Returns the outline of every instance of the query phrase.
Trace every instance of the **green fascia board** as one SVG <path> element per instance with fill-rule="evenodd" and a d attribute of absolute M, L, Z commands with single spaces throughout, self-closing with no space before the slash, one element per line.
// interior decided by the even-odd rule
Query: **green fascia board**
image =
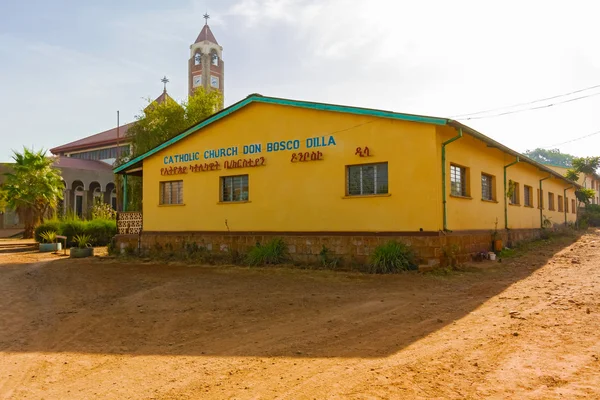
<path fill-rule="evenodd" d="M 524 162 L 536 167 L 540 170 L 548 173 L 554 177 L 560 179 L 577 188 L 582 186 L 576 182 L 568 180 L 566 177 L 546 166 L 518 152 L 507 147 L 485 135 L 455 120 L 448 120 L 448 125 L 457 128 L 461 128 L 465 132 L 489 145 L 490 147 L 495 148 L 505 153 L 519 158 L 521 162 Z"/>
<path fill-rule="evenodd" d="M 261 96 L 261 95 L 254 94 L 249 96 L 245 99 L 217 113 L 158 146 L 141 155 L 118 167 L 112 171 L 116 174 L 120 173 L 139 163 L 148 157 L 181 140 L 191 134 L 208 125 L 233 113 L 252 102 L 297 107 L 316 110 L 337 112 L 371 116 L 438 125 L 446 125 L 448 120 L 443 118 L 398 113 L 387 111 L 322 103 L 318 103 Z"/>
<path fill-rule="evenodd" d="M 337 112 L 371 116 L 386 118 L 397 119 L 406 121 L 417 122 L 439 125 L 446 125 L 447 119 L 433 117 L 399 113 L 381 110 L 339 105 L 301 101 L 268 97 L 255 97 L 253 101 L 264 103 L 291 106 L 317 110 Z"/>
<path fill-rule="evenodd" d="M 197 124 L 165 142 L 143 154 L 116 168 L 112 171 L 116 174 L 127 169 L 132 166 L 142 161 L 146 158 L 154 154 L 175 143 L 196 131 L 234 112 L 248 104 L 253 100 L 249 97 L 212 116 Z"/>

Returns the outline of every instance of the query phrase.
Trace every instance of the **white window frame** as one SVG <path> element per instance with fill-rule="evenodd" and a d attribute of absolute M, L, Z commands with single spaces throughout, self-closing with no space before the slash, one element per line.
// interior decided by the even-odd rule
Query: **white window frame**
<path fill-rule="evenodd" d="M 220 202 L 226 203 L 247 202 L 249 201 L 249 174 L 241 174 L 243 175 L 221 176 L 220 179 L 220 192 L 219 196 Z M 239 188 L 234 187 L 235 178 L 242 178 L 240 187 Z M 226 185 L 229 189 L 229 198 L 225 198 L 225 191 Z M 239 198 L 234 198 L 235 192 L 237 188 L 240 192 Z M 248 190 L 244 191 L 244 186 Z"/>
<path fill-rule="evenodd" d="M 359 196 L 380 195 L 389 194 L 389 167 L 387 162 L 380 163 L 363 164 L 351 165 L 346 166 L 346 196 Z M 364 174 L 367 167 L 373 167 L 373 192 L 365 193 L 365 178 Z M 358 184 L 359 188 L 359 193 L 351 193 L 351 170 L 355 168 L 359 168 L 359 180 Z M 379 185 L 385 185 L 385 189 L 379 189 Z M 382 167 L 385 166 L 385 174 L 383 174 Z"/>
<path fill-rule="evenodd" d="M 524 206 L 529 207 L 533 207 L 533 201 L 532 197 L 533 193 L 533 186 L 523 185 L 524 191 Z"/>
<path fill-rule="evenodd" d="M 464 197 L 469 197 L 467 182 L 468 182 L 467 173 L 467 168 L 459 165 L 454 164 L 450 164 L 450 189 L 451 195 L 455 196 Z M 454 183 L 460 184 L 460 192 L 455 191 L 455 187 Z M 458 183 L 455 179 L 458 176 L 460 180 Z M 458 174 L 454 173 L 458 170 Z"/>
<path fill-rule="evenodd" d="M 482 178 L 481 182 L 482 186 L 482 191 L 481 196 L 482 194 L 482 199 L 488 201 L 493 201 L 495 200 L 494 191 L 494 176 L 493 176 L 489 174 L 483 173 L 481 174 Z M 489 180 L 489 198 L 484 197 L 484 189 L 485 187 L 483 181 L 484 183 L 484 178 L 490 179 Z"/>
<path fill-rule="evenodd" d="M 183 205 L 183 180 L 175 180 L 173 181 L 161 181 L 159 184 L 159 205 Z M 177 190 L 175 199 L 173 199 L 173 191 L 175 189 Z M 177 188 L 173 188 L 174 184 L 178 186 Z"/>

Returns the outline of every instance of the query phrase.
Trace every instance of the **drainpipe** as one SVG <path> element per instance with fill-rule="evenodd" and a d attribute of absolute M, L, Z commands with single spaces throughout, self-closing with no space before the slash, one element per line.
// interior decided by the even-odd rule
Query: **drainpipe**
<path fill-rule="evenodd" d="M 538 200 L 538 204 L 540 209 L 540 228 L 543 228 L 543 210 L 542 206 L 543 202 L 543 192 L 542 183 L 543 181 L 551 178 L 551 176 L 548 176 L 548 177 L 540 179 L 539 184 L 540 196 Z"/>
<path fill-rule="evenodd" d="M 447 210 L 446 187 L 446 151 L 445 146 L 463 137 L 463 133 L 462 128 L 458 128 L 458 135 L 442 143 L 442 186 L 443 208 L 443 231 L 446 232 L 447 230 Z"/>
<path fill-rule="evenodd" d="M 507 204 L 508 206 L 507 191 L 507 168 L 520 162 L 519 156 L 517 156 L 515 161 L 509 164 L 504 166 L 504 213 L 505 225 L 505 229 L 508 230 L 508 209 Z"/>
<path fill-rule="evenodd" d="M 567 196 L 566 194 L 567 190 L 572 189 L 573 187 L 572 185 L 564 189 L 564 191 L 563 200 L 565 204 L 563 204 L 563 209 L 565 216 L 565 226 L 567 226 L 567 219 L 568 221 L 567 212 L 567 207 L 564 206 L 567 205 L 568 205 Z"/>
<path fill-rule="evenodd" d="M 123 177 L 123 205 L 122 209 L 124 213 L 125 212 L 127 211 L 127 182 L 128 178 L 127 174 L 124 174 Z"/>

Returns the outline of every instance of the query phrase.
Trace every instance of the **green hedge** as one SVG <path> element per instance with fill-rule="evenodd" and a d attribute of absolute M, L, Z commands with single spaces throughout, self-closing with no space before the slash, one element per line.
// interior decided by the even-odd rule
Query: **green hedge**
<path fill-rule="evenodd" d="M 106 246 L 116 234 L 117 230 L 115 220 L 98 219 L 86 221 L 74 219 L 68 220 L 47 220 L 35 229 L 35 237 L 36 241 L 41 242 L 40 233 L 47 231 L 53 231 L 62 236 L 67 236 L 67 246 L 73 246 L 73 236 L 81 234 L 90 234 L 94 246 Z"/>

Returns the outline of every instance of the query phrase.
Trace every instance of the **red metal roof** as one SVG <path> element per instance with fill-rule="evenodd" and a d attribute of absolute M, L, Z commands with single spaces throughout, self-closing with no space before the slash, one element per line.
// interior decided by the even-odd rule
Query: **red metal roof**
<path fill-rule="evenodd" d="M 66 144 L 50 149 L 51 153 L 57 155 L 62 153 L 94 147 L 111 145 L 117 143 L 117 129 L 116 127 L 109 130 L 78 140 Z M 123 141 L 127 131 L 134 123 L 130 123 L 121 126 L 119 129 L 119 136 L 121 141 Z"/>
<path fill-rule="evenodd" d="M 109 164 L 101 161 L 93 160 L 87 160 L 68 157 L 57 157 L 53 164 L 55 167 L 62 168 L 67 168 L 85 170 L 112 170 L 113 167 Z"/>
<path fill-rule="evenodd" d="M 207 41 L 211 42 L 215 44 L 219 44 L 218 43 L 215 37 L 209 27 L 208 24 L 205 24 L 197 38 L 195 42 L 196 43 L 202 42 L 203 41 Z"/>
<path fill-rule="evenodd" d="M 116 127 L 109 130 L 102 132 L 50 149 L 52 154 L 57 155 L 68 152 L 83 150 L 97 147 L 101 147 L 115 145 L 117 144 L 117 129 Z M 166 91 L 163 91 L 151 104 L 156 103 L 161 104 L 167 101 L 175 101 L 168 95 Z M 135 123 L 133 122 L 121 126 L 119 129 L 119 133 L 120 141 L 125 142 L 125 135 L 130 127 Z M 146 109 L 151 106 L 150 104 Z"/>

